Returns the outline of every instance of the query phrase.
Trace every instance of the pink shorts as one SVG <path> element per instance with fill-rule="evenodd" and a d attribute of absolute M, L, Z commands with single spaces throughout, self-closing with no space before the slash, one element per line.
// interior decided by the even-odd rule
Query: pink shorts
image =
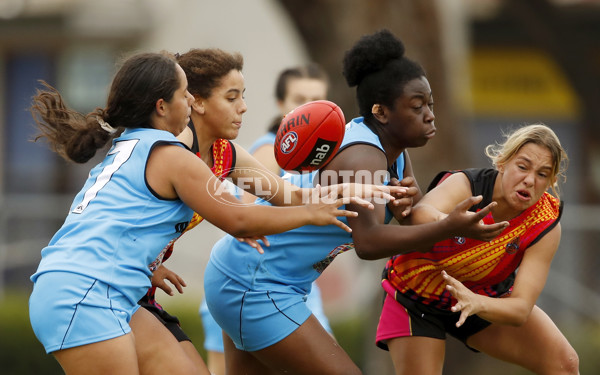
<path fill-rule="evenodd" d="M 455 325 L 460 316 L 460 312 L 452 312 L 448 310 L 443 310 L 428 306 L 408 298 L 398 293 L 388 280 L 383 280 L 382 285 L 386 294 L 376 333 L 376 346 L 388 351 L 387 341 L 394 338 L 412 336 L 419 336 L 445 340 L 447 333 L 465 343 L 468 337 L 488 327 L 491 323 L 475 315 L 470 316 L 459 329 Z"/>
<path fill-rule="evenodd" d="M 387 340 L 390 339 L 399 337 L 412 336 L 409 313 L 405 307 L 399 303 L 387 293 L 386 294 L 376 333 L 376 342 L 377 346 L 387 349 Z"/>

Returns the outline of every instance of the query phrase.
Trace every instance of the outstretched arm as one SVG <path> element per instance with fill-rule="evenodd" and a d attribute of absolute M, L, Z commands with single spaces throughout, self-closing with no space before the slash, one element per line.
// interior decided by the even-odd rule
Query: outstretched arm
<path fill-rule="evenodd" d="M 230 176 L 235 184 L 247 191 L 268 201 L 276 206 L 303 205 L 309 203 L 315 193 L 311 188 L 302 188 L 294 185 L 278 176 L 269 170 L 239 145 L 234 144 L 236 149 L 236 165 Z M 369 203 L 359 198 L 376 198 L 386 202 L 392 199 L 391 191 L 400 196 L 406 192 L 406 187 L 396 187 L 376 186 L 372 184 L 339 184 L 330 186 L 323 186 L 318 190 L 317 195 L 326 196 L 334 192 L 338 198 L 347 197 L 355 197 L 358 204 L 369 209 L 373 207 Z"/>
<path fill-rule="evenodd" d="M 477 202 L 477 198 L 470 197 L 457 207 L 457 211 L 447 217 L 441 217 L 437 220 L 419 225 L 391 226 L 384 223 L 385 213 L 385 205 L 377 204 L 372 212 L 355 205 L 347 205 L 348 209 L 359 212 L 358 217 L 348 218 L 348 222 L 352 229 L 355 248 L 358 256 L 364 259 L 376 259 L 385 258 L 396 254 L 428 248 L 437 242 L 453 236 L 477 233 L 491 230 L 491 235 L 497 235 L 504 229 L 505 224 L 490 226 L 482 226 L 478 222 L 490 212 L 491 207 L 487 207 L 476 214 L 466 212 L 469 207 Z M 369 173 L 374 176 L 381 171 L 387 170 L 387 161 L 384 153 L 372 146 L 362 144 L 349 147 L 338 154 L 326 168 L 336 171 L 353 171 L 349 178 L 358 175 L 359 170 L 361 174 Z"/>
<path fill-rule="evenodd" d="M 202 160 L 183 148 L 175 145 L 162 145 L 154 148 L 148 160 L 146 171 L 147 182 L 157 194 L 166 199 L 180 199 L 196 212 L 216 226 L 235 237 L 253 237 L 283 232 L 304 225 L 326 225 L 333 224 L 350 231 L 346 225 L 337 219 L 338 216 L 356 216 L 355 212 L 336 209 L 342 205 L 357 201 L 353 198 L 334 199 L 336 197 L 325 197 L 307 205 L 292 207 L 276 207 L 256 205 L 241 205 L 239 200 L 229 193 Z"/>
<path fill-rule="evenodd" d="M 274 148 L 273 144 L 264 144 L 254 151 L 255 152 L 251 155 L 256 159 L 275 175 L 279 175 L 281 169 L 276 160 L 274 154 Z"/>
<path fill-rule="evenodd" d="M 470 182 L 464 173 L 456 173 L 451 175 L 424 196 L 420 202 L 414 207 L 410 219 L 411 224 L 421 224 L 445 220 L 459 225 L 456 235 L 477 239 L 484 241 L 489 241 L 496 237 L 509 223 L 503 222 L 487 225 L 480 221 L 496 206 L 496 202 L 491 203 L 477 213 L 468 211 L 473 205 L 481 202 L 482 196 L 473 197 Z M 466 225 L 459 224 L 464 222 L 470 223 Z"/>

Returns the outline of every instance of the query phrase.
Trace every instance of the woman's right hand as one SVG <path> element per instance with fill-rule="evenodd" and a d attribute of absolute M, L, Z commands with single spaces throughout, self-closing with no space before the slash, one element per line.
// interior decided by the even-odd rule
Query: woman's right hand
<path fill-rule="evenodd" d="M 319 185 L 312 189 L 308 205 L 314 207 L 311 207 L 315 215 L 313 225 L 323 225 L 334 224 L 348 232 L 352 231 L 348 225 L 336 218 L 341 216 L 348 217 L 355 217 L 359 215 L 356 211 L 343 210 L 338 209 L 341 205 L 352 204 L 358 205 L 368 209 L 374 210 L 374 204 L 363 198 L 372 199 L 376 202 L 379 200 L 386 202 L 394 202 L 396 196 L 404 196 L 407 192 L 408 188 L 401 186 L 392 186 L 365 184 L 348 183 L 322 187 Z"/>
<path fill-rule="evenodd" d="M 343 205 L 350 204 L 359 204 L 370 209 L 374 208 L 373 204 L 355 196 L 351 197 L 344 197 L 338 198 L 337 191 L 332 191 L 325 196 L 321 196 L 321 188 L 318 186 L 313 189 L 310 200 L 306 205 L 311 217 L 310 222 L 311 225 L 326 225 L 333 224 L 348 232 L 352 231 L 348 225 L 338 219 L 338 217 L 354 217 L 359 216 L 357 212 L 338 208 Z"/>
<path fill-rule="evenodd" d="M 337 192 L 337 197 L 355 197 L 359 199 L 355 202 L 354 202 L 366 208 L 372 209 L 373 208 L 370 202 L 380 203 L 384 204 L 388 203 L 392 203 L 396 200 L 402 197 L 406 197 L 409 193 L 410 188 L 399 185 L 381 185 L 354 183 L 343 183 L 324 186 L 319 184 L 315 187 L 319 192 L 320 196 L 325 196 L 333 192 Z"/>
<path fill-rule="evenodd" d="M 498 203 L 492 202 L 478 212 L 472 212 L 468 209 L 478 203 L 484 198 L 481 196 L 474 196 L 466 199 L 459 203 L 448 215 L 445 219 L 453 229 L 451 231 L 453 236 L 461 236 L 483 241 L 490 241 L 502 233 L 502 232 L 509 224 L 506 220 L 498 223 L 488 224 L 484 224 L 483 220 Z"/>

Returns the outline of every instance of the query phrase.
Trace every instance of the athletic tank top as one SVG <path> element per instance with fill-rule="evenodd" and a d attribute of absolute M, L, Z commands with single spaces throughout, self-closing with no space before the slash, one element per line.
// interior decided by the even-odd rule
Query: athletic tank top
<path fill-rule="evenodd" d="M 119 290 L 134 304 L 145 294 L 150 284 L 151 269 L 160 263 L 168 244 L 181 235 L 192 217 L 193 211 L 178 199 L 165 199 L 157 196 L 147 183 L 145 174 L 147 160 L 154 147 L 164 144 L 170 144 L 186 147 L 166 130 L 145 129 L 126 129 L 122 135 L 114 140 L 111 148 L 103 161 L 92 169 L 81 191 L 76 195 L 65 222 L 41 253 L 42 259 L 36 272 L 31 278 L 34 282 L 41 273 L 52 271 L 63 271 L 77 273 L 101 280 Z"/>
<path fill-rule="evenodd" d="M 398 293 L 419 302 L 442 309 L 448 309 L 456 302 L 449 291 L 445 289 L 445 282 L 441 275 L 442 269 L 461 282 L 473 292 L 492 297 L 498 297 L 510 292 L 515 278 L 515 273 L 528 247 L 534 244 L 548 232 L 559 222 L 562 211 L 562 203 L 546 191 L 537 203 L 509 221 L 509 226 L 494 240 L 487 242 L 461 237 L 455 237 L 436 243 L 428 253 L 414 252 L 394 256 L 388 261 L 384 270 L 382 282 L 391 284 Z M 435 177 L 430 189 L 452 173 L 464 173 L 471 183 L 473 195 L 483 195 L 483 201 L 472 209 L 477 211 L 491 203 L 494 185 L 498 172 L 494 169 L 469 169 L 462 171 L 442 172 Z M 495 223 L 490 212 L 483 220 L 487 224 Z"/>
<path fill-rule="evenodd" d="M 214 175 L 223 181 L 232 171 L 235 164 L 235 149 L 230 141 L 223 139 L 217 139 L 211 147 L 213 158 L 213 166 L 210 168 Z M 156 301 L 156 286 L 151 286 L 148 290 L 142 301 L 153 305 L 160 309 L 163 307 Z M 199 152 L 197 136 L 192 121 L 188 126 L 192 129 L 193 137 L 193 142 L 191 150 L 199 157 L 201 157 Z M 193 218 L 185 229 L 183 233 L 187 232 L 204 220 L 200 215 L 194 212 Z M 162 262 L 166 261 L 171 255 L 173 251 L 174 243 L 170 243 L 163 257 Z M 159 265 L 156 265 L 152 271 L 156 270 Z"/>

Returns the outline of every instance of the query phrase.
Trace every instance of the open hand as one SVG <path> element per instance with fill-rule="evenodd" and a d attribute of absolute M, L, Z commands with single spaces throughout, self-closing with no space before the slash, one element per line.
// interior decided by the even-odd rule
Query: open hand
<path fill-rule="evenodd" d="M 397 197 L 401 197 L 407 194 L 407 188 L 399 185 L 395 186 L 353 183 L 343 183 L 321 187 L 323 186 L 318 185 L 314 188 L 319 190 L 319 196 L 324 197 L 332 192 L 336 192 L 338 198 L 349 197 L 357 198 L 354 203 L 370 209 L 374 208 L 370 201 L 384 204 L 390 201 L 394 201 Z"/>
<path fill-rule="evenodd" d="M 492 224 L 484 224 L 482 220 L 498 203 L 492 202 L 478 212 L 474 212 L 468 211 L 470 207 L 480 202 L 484 198 L 481 196 L 467 198 L 458 204 L 452 212 L 448 215 L 446 219 L 455 230 L 453 231 L 455 235 L 462 236 L 483 241 L 490 241 L 502 233 L 502 231 L 510 224 L 506 221 Z"/>
<path fill-rule="evenodd" d="M 332 191 L 327 195 L 323 197 L 320 196 L 321 190 L 319 185 L 313 191 L 310 201 L 306 206 L 311 212 L 312 216 L 311 225 L 327 225 L 332 224 L 337 226 L 348 232 L 352 231 L 348 225 L 338 219 L 337 217 L 354 217 L 359 216 L 357 212 L 348 210 L 338 209 L 340 206 L 352 203 L 362 205 L 373 210 L 374 207 L 372 203 L 366 201 L 361 198 L 353 197 L 347 197 L 337 198 L 337 191 Z"/>
<path fill-rule="evenodd" d="M 174 286 L 181 295 L 183 292 L 183 287 L 187 286 L 184 280 L 177 274 L 161 264 L 159 268 L 155 270 L 151 279 L 151 283 L 153 287 L 159 288 L 172 297 L 173 293 L 172 288 L 166 283 L 166 279 Z"/>
<path fill-rule="evenodd" d="M 460 317 L 456 324 L 456 327 L 460 327 L 468 317 L 479 312 L 478 295 L 474 293 L 453 277 L 448 275 L 446 271 L 442 271 L 442 276 L 446 283 L 446 288 L 458 302 L 450 308 L 452 312 L 456 312 L 460 311 Z"/>

